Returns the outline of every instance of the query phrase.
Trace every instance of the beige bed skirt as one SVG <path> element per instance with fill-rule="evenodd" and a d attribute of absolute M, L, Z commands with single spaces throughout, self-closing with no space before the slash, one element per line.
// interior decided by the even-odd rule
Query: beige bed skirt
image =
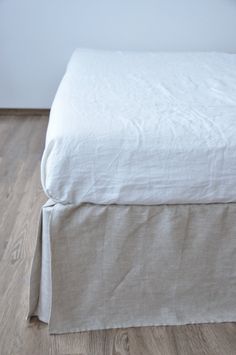
<path fill-rule="evenodd" d="M 79 206 L 55 204 L 49 201 L 42 209 L 41 220 L 31 274 L 29 316 L 36 315 L 43 321 L 49 323 L 50 333 L 63 333 L 99 329 L 155 325 L 172 325 L 194 323 L 236 321 L 236 204 L 180 205 L 141 206 L 101 205 L 86 204 Z"/>

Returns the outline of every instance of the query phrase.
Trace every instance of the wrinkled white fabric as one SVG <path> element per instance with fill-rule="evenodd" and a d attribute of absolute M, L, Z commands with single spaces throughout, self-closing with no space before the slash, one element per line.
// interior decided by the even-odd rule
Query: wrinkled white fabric
<path fill-rule="evenodd" d="M 45 191 L 50 198 L 57 202 L 77 205 L 83 202 L 102 204 L 166 204 L 232 202 L 236 200 L 236 55 L 220 53 L 144 53 L 83 50 L 77 50 L 72 56 L 53 103 L 42 164 L 42 181 Z"/>

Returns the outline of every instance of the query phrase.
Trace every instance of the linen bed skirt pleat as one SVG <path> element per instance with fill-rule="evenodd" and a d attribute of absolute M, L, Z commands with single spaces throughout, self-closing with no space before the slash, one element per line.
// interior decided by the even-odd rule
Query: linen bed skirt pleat
<path fill-rule="evenodd" d="M 84 204 L 80 206 L 64 205 L 50 201 L 42 208 L 41 219 L 31 275 L 29 317 L 36 315 L 43 321 L 49 323 L 49 331 L 54 334 L 89 330 L 152 325 L 172 325 L 194 323 L 236 321 L 236 204 L 182 205 L 134 206 Z"/>
<path fill-rule="evenodd" d="M 43 207 L 40 214 L 37 238 L 35 250 L 32 264 L 30 282 L 29 308 L 28 317 L 29 318 L 32 316 L 37 316 L 42 322 L 49 323 L 51 311 L 52 288 L 51 271 L 51 262 L 50 227 L 50 222 L 51 214 L 53 210 L 54 202 L 50 199 Z"/>

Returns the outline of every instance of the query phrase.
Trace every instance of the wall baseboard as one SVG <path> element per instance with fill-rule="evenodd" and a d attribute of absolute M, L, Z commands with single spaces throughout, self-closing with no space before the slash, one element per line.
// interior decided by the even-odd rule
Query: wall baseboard
<path fill-rule="evenodd" d="M 49 116 L 50 110 L 48 109 L 16 109 L 0 108 L 0 116 L 9 116 L 13 115 L 20 116 Z"/>

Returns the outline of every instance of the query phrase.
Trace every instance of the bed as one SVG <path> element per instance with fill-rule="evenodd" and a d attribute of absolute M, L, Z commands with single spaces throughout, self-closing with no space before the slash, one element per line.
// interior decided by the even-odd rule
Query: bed
<path fill-rule="evenodd" d="M 41 168 L 42 185 L 49 200 L 42 208 L 36 247 L 31 273 L 29 317 L 36 315 L 49 325 L 50 334 L 121 327 L 231 321 L 236 320 L 236 143 L 236 55 L 223 53 L 174 53 L 128 52 L 79 49 L 74 52 L 58 90 L 52 106 Z"/>

